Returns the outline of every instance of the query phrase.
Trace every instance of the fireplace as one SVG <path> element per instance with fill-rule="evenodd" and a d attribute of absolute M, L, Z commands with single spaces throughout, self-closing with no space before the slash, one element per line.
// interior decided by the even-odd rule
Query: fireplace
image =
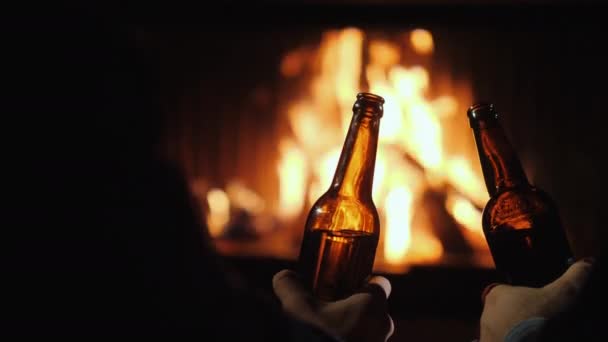
<path fill-rule="evenodd" d="M 600 76 L 602 56 L 592 52 L 601 34 L 593 19 L 593 8 L 567 5 L 551 7 L 498 4 L 490 6 L 423 4 L 397 1 L 379 4 L 352 2 L 322 5 L 304 1 L 292 6 L 242 7 L 237 14 L 206 9 L 227 16 L 220 24 L 203 23 L 192 8 L 167 11 L 166 15 L 175 15 L 185 23 L 176 30 L 151 29 L 148 37 L 162 53 L 172 82 L 179 82 L 179 100 L 167 116 L 165 147 L 167 155 L 181 166 L 187 176 L 219 253 L 255 284 L 266 288 L 274 271 L 292 265 L 297 256 L 304 222 L 312 202 L 329 186 L 357 92 L 370 91 L 386 98 L 374 183 L 374 200 L 380 211 L 382 232 L 374 271 L 387 275 L 393 282 L 392 304 L 398 317 L 430 317 L 455 326 L 466 321 L 461 331 L 473 331 L 480 311 L 479 294 L 484 285 L 495 279 L 492 260 L 480 228 L 480 216 L 487 196 L 467 118 L 465 109 L 476 100 L 493 101 L 503 116 L 504 124 L 532 182 L 551 193 L 559 206 L 576 255 L 598 254 L 599 192 L 599 158 Z M 574 14 L 591 18 L 581 25 L 565 20 Z"/>

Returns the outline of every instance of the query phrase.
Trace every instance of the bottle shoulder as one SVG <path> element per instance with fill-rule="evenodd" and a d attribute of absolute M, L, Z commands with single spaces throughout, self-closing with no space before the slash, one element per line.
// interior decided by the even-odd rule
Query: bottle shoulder
<path fill-rule="evenodd" d="M 309 213 L 306 225 L 307 229 L 342 230 L 347 230 L 362 231 L 375 234 L 379 232 L 379 216 L 376 208 L 372 200 L 366 201 L 362 201 L 354 197 L 342 196 L 328 192 L 319 198 L 312 207 Z"/>
<path fill-rule="evenodd" d="M 504 189 L 493 195 L 484 208 L 482 222 L 485 230 L 492 230 L 500 228 L 521 229 L 528 229 L 533 227 L 535 223 L 541 220 L 559 220 L 557 208 L 552 198 L 543 190 L 533 186 L 528 185 L 524 186 Z"/>

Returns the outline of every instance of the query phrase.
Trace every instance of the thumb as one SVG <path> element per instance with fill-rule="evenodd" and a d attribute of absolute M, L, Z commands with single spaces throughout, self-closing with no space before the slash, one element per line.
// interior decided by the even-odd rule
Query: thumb
<path fill-rule="evenodd" d="M 290 270 L 283 270 L 274 275 L 272 282 L 273 282 L 273 289 L 275 294 L 279 299 L 284 307 L 297 309 L 312 308 L 314 301 L 313 297 L 309 290 L 304 285 L 297 274 Z"/>
<path fill-rule="evenodd" d="M 383 298 L 386 299 L 390 296 L 392 289 L 392 287 L 390 281 L 386 278 L 385 277 L 376 275 L 376 276 L 371 277 L 368 281 L 368 286 L 378 286 L 376 287 L 382 290 Z"/>
<path fill-rule="evenodd" d="M 543 290 L 547 295 L 553 298 L 559 298 L 562 303 L 567 305 L 577 298 L 586 282 L 593 268 L 593 261 L 588 259 L 583 259 L 570 266 L 565 273 L 553 282 L 545 286 Z"/>

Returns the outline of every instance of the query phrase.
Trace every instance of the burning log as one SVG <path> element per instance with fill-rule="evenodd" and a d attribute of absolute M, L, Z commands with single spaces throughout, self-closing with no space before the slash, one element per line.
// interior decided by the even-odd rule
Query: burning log
<path fill-rule="evenodd" d="M 459 181 L 466 182 L 471 181 L 468 179 L 450 179 L 444 176 L 440 176 L 440 181 L 428 178 L 435 177 L 417 160 L 413 154 L 407 151 L 400 146 L 395 144 L 387 145 L 387 148 L 398 151 L 398 152 L 404 160 L 410 166 L 420 173 L 425 175 L 425 180 L 428 186 L 438 189 L 436 191 L 455 194 L 467 200 L 479 210 L 483 210 L 483 206 L 481 205 L 479 200 L 472 198 L 469 194 L 462 191 L 462 187 L 458 187 L 454 183 Z"/>
<path fill-rule="evenodd" d="M 451 213 L 446 210 L 445 204 L 447 197 L 447 192 L 428 187 L 423 193 L 420 199 L 420 207 L 425 218 L 428 222 L 425 226 L 430 227 L 434 235 L 439 238 L 444 249 L 444 253 L 448 255 L 471 255 L 473 251 L 463 234 L 459 224 L 454 218 Z"/>

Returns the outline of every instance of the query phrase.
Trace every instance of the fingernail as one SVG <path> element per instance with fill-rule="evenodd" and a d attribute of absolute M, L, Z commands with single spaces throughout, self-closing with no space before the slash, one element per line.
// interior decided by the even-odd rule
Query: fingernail
<path fill-rule="evenodd" d="M 388 341 L 388 340 L 394 333 L 395 328 L 393 319 L 392 318 L 389 314 L 388 316 L 389 322 L 390 322 L 390 326 L 389 331 L 385 339 L 385 342 Z"/>
<path fill-rule="evenodd" d="M 388 299 L 390 295 L 392 290 L 392 287 L 389 280 L 382 276 L 372 276 L 374 277 L 370 278 L 368 282 L 371 284 L 375 284 L 381 287 L 383 290 L 386 296 Z"/>
<path fill-rule="evenodd" d="M 484 303 L 485 303 L 485 299 L 486 297 L 492 289 L 496 286 L 500 284 L 501 283 L 492 283 L 487 286 L 486 286 L 482 292 L 481 297 L 481 302 Z"/>

